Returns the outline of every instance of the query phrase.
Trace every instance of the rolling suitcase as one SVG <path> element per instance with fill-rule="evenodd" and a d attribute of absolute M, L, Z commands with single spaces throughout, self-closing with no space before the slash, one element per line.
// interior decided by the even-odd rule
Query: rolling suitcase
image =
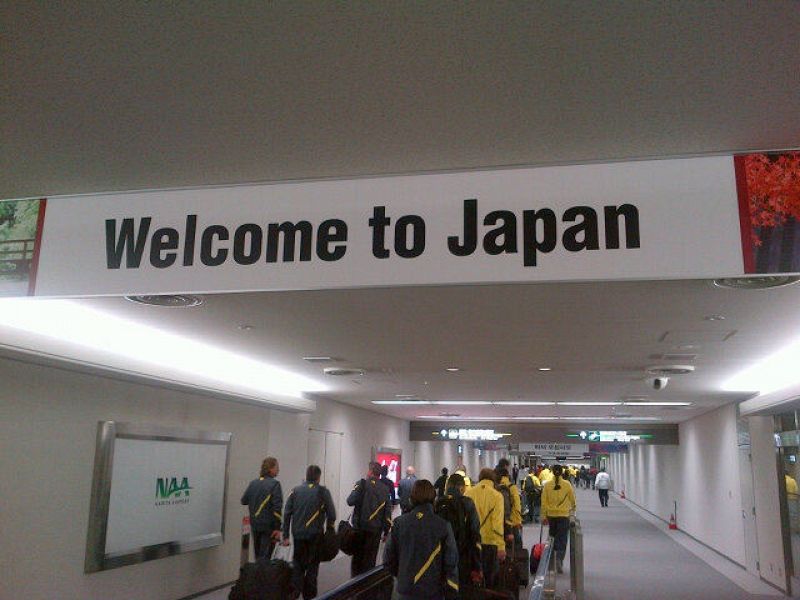
<path fill-rule="evenodd" d="M 459 600 L 516 600 L 517 597 L 508 592 L 501 590 L 495 590 L 489 589 L 481 585 L 462 585 L 459 594 Z"/>
<path fill-rule="evenodd" d="M 466 586 L 461 589 L 459 596 L 460 600 L 514 600 L 516 597 L 506 592 L 471 586 Z"/>
<path fill-rule="evenodd" d="M 535 574 L 537 572 L 539 565 L 544 549 L 544 545 L 542 541 L 544 525 L 541 525 L 540 530 L 540 536 L 539 543 L 535 544 L 532 549 L 530 553 L 530 567 L 529 571 L 531 575 Z"/>
<path fill-rule="evenodd" d="M 517 570 L 518 585 L 522 588 L 528 588 L 530 576 L 529 570 L 530 562 L 529 553 L 527 549 L 523 547 L 515 547 L 513 557 Z"/>
<path fill-rule="evenodd" d="M 499 563 L 498 589 L 506 594 L 515 600 L 519 600 L 519 582 L 517 562 L 514 559 L 514 549 L 512 545 L 511 551 L 506 554 L 506 559 Z"/>

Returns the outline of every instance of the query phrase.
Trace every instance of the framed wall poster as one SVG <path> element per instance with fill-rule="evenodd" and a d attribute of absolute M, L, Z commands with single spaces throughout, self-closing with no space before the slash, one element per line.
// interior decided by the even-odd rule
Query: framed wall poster
<path fill-rule="evenodd" d="M 402 476 L 402 453 L 401 449 L 382 447 L 374 448 L 373 455 L 374 461 L 382 465 L 388 466 L 388 473 L 387 477 L 391 480 L 396 489 Z"/>
<path fill-rule="evenodd" d="M 84 572 L 89 573 L 110 569 L 223 544 L 229 453 L 232 434 L 228 432 L 212 432 L 107 421 L 100 421 L 98 427 Z"/>

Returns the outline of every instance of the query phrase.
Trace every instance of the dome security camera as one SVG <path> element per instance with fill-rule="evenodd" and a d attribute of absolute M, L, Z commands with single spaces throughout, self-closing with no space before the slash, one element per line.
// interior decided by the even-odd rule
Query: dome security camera
<path fill-rule="evenodd" d="M 668 385 L 669 379 L 668 377 L 657 377 L 650 380 L 651 387 L 656 391 L 660 391 L 664 389 Z"/>

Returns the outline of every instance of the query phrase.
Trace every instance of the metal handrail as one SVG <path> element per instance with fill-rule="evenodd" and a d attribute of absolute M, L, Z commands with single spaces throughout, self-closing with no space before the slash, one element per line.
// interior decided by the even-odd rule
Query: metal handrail
<path fill-rule="evenodd" d="M 584 569 L 583 538 L 581 525 L 579 519 L 573 518 L 570 523 L 570 576 L 571 588 L 575 600 L 583 600 L 584 596 Z"/>
<path fill-rule="evenodd" d="M 348 581 L 334 589 L 317 596 L 315 600 L 351 600 L 355 599 L 372 600 L 390 600 L 394 584 L 393 576 L 385 566 L 378 566 Z"/>
<path fill-rule="evenodd" d="M 529 600 L 544 600 L 552 596 L 555 590 L 548 586 L 548 572 L 551 571 L 551 566 L 553 551 L 553 538 L 549 538 L 544 544 L 542 554 L 537 571 L 534 576 L 534 581 L 530 591 Z"/>

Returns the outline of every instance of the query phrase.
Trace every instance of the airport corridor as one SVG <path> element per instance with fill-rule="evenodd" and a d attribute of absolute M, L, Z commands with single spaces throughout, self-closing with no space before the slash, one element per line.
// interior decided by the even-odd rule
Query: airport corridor
<path fill-rule="evenodd" d="M 675 539 L 688 538 L 685 534 L 665 534 L 666 524 L 642 513 L 615 494 L 611 495 L 608 508 L 601 508 L 596 491 L 577 489 L 578 515 L 582 525 L 584 540 L 585 600 L 765 600 L 769 598 L 784 597 L 781 593 L 713 551 L 701 547 L 697 556 Z M 319 587 L 321 593 L 344 583 L 349 577 L 350 557 L 340 554 L 333 562 L 321 564 Z M 539 524 L 525 524 L 523 534 L 525 547 L 532 548 L 539 538 Z M 570 587 L 568 554 L 564 566 L 565 573 L 558 578 L 557 596 L 562 596 Z M 229 586 L 201 597 L 204 600 L 222 600 L 228 597 Z M 520 592 L 521 600 L 528 599 L 529 588 Z"/>

